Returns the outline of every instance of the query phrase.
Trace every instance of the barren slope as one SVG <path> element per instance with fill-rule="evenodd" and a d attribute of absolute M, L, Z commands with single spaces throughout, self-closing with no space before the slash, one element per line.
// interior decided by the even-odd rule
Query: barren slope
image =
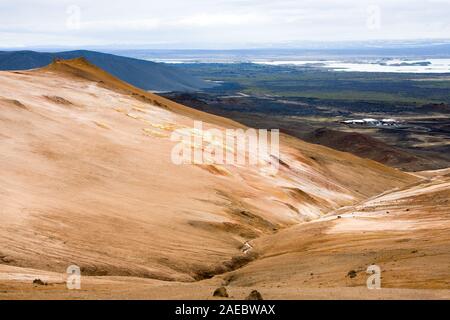
<path fill-rule="evenodd" d="M 391 189 L 415 182 L 419 178 L 365 159 L 300 141 L 287 136 L 282 138 L 280 171 L 275 175 L 267 175 L 256 166 L 212 166 L 176 165 L 171 162 L 170 155 L 175 142 L 169 140 L 171 132 L 179 128 L 192 128 L 194 119 L 205 120 L 204 128 L 242 127 L 229 120 L 199 112 L 128 85 L 81 59 L 57 62 L 44 69 L 24 72 L 0 72 L 0 203 L 0 265 L 9 280 L 8 272 L 16 267 L 61 273 L 71 264 L 81 265 L 83 275 L 142 277 L 163 280 L 192 281 L 205 278 L 241 267 L 256 257 L 253 253 L 243 254 L 244 242 L 302 222 L 316 219 L 327 212 Z"/>
<path fill-rule="evenodd" d="M 259 254 L 259 259 L 239 270 L 226 275 L 225 279 L 233 286 L 251 286 L 262 284 L 270 291 L 283 286 L 305 289 L 321 288 L 325 290 L 332 288 L 365 287 L 368 276 L 366 270 L 369 265 L 376 264 L 381 268 L 382 288 L 411 289 L 434 289 L 450 299 L 450 175 L 442 175 L 433 176 L 429 179 L 398 190 L 374 197 L 357 205 L 342 208 L 316 221 L 288 228 L 275 234 L 257 239 L 251 243 Z M 424 291 L 417 291 L 418 296 Z M 335 297 L 340 297 L 336 291 Z"/>
<path fill-rule="evenodd" d="M 256 289 L 267 299 L 450 299 L 450 273 L 449 269 L 450 255 L 450 177 L 446 169 L 424 173 L 428 179 L 394 191 L 374 197 L 355 206 L 345 207 L 317 220 L 282 230 L 273 235 L 263 236 L 250 242 L 253 247 L 250 252 L 257 252 L 260 257 L 242 268 L 203 281 L 182 283 L 127 277 L 82 277 L 82 290 L 70 291 L 65 289 L 64 275 L 57 273 L 0 265 L 0 298 L 16 298 L 77 299 L 96 298 L 109 299 L 120 298 L 149 299 L 212 299 L 212 292 L 219 286 L 225 285 L 231 298 L 244 299 L 252 289 Z M 368 275 L 365 269 L 372 264 L 380 266 L 382 274 L 381 290 L 368 290 L 365 285 Z M 48 286 L 32 286 L 31 282 L 35 277 L 49 282 Z"/>

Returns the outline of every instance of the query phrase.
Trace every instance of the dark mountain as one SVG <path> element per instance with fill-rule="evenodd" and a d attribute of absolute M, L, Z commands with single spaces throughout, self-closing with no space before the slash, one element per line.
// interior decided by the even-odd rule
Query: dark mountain
<path fill-rule="evenodd" d="M 59 52 L 55 53 L 28 51 L 0 51 L 0 70 L 24 70 L 42 67 L 51 63 L 53 59 L 57 58 L 64 59 L 70 59 L 82 57 L 122 80 L 142 89 L 156 91 L 193 91 L 213 86 L 208 83 L 189 74 L 173 66 L 159 63 L 92 51 L 79 50 L 75 51 Z"/>

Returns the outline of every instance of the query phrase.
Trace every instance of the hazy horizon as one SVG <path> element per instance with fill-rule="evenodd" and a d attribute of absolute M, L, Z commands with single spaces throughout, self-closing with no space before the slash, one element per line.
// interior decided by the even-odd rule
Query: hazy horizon
<path fill-rule="evenodd" d="M 184 52 L 190 51 L 195 52 L 216 52 L 239 51 L 291 51 L 314 50 L 320 51 L 335 50 L 356 50 L 361 49 L 365 50 L 392 49 L 425 48 L 437 48 L 450 46 L 450 38 L 444 38 L 440 39 L 408 39 L 384 40 L 382 39 L 367 41 L 299 41 L 286 43 L 272 44 L 260 44 L 253 46 L 240 46 L 218 47 L 199 46 L 193 45 L 184 47 L 175 45 L 171 46 L 155 46 L 148 44 L 140 44 L 132 45 L 116 44 L 94 45 L 51 45 L 17 46 L 2 46 L 0 43 L 0 50 L 8 51 L 27 50 L 44 52 L 47 51 L 52 52 L 61 51 L 84 50 L 103 51 L 107 52 L 112 51 L 134 51 L 175 52 L 177 51 Z"/>

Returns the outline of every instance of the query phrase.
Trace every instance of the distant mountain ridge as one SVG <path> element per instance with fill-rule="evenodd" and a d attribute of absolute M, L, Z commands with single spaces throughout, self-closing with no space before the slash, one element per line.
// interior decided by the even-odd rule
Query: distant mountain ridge
<path fill-rule="evenodd" d="M 65 59 L 70 59 L 82 57 L 122 80 L 142 89 L 154 91 L 195 91 L 213 86 L 214 85 L 195 77 L 173 66 L 163 64 L 149 61 L 92 51 L 82 50 L 70 51 L 52 53 L 48 52 L 24 51 L 0 51 L 0 70 L 24 70 L 38 68 L 48 65 L 56 58 Z"/>

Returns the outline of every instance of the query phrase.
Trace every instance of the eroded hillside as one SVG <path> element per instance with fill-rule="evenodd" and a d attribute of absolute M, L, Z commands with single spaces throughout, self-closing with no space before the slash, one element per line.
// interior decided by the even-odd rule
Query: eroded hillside
<path fill-rule="evenodd" d="M 2 279 L 13 280 L 23 267 L 47 273 L 63 273 L 69 264 L 80 265 L 84 276 L 117 276 L 188 282 L 222 275 L 239 268 L 238 275 L 270 260 L 257 258 L 279 253 L 280 248 L 269 249 L 263 244 L 295 228 L 319 228 L 317 233 L 305 233 L 315 238 L 318 234 L 333 232 L 343 246 L 348 235 L 338 236 L 339 231 L 303 222 L 315 220 L 341 207 L 353 205 L 378 194 L 418 182 L 421 178 L 384 166 L 378 163 L 320 146 L 309 144 L 288 136 L 282 136 L 280 150 L 280 170 L 274 175 L 267 174 L 257 166 L 241 165 L 175 165 L 170 157 L 175 142 L 170 140 L 171 131 L 182 128 L 191 129 L 195 120 L 203 120 L 205 128 L 243 128 L 240 124 L 191 109 L 124 83 L 82 59 L 56 62 L 45 69 L 0 73 L 0 165 L 2 169 L 0 188 L 0 200 L 3 205 L 0 212 L 0 251 Z M 255 250 L 245 252 L 247 241 L 255 242 Z M 272 280 L 276 282 L 278 272 L 264 274 Z M 295 246 L 303 237 L 293 236 L 295 240 L 287 246 Z M 250 278 L 240 277 L 240 281 L 249 285 Z"/>
<path fill-rule="evenodd" d="M 231 285 L 246 286 L 256 283 L 263 283 L 268 287 L 276 288 L 279 284 L 309 289 L 314 288 L 365 287 L 368 276 L 366 270 L 371 265 L 378 265 L 381 270 L 382 288 L 427 289 L 437 289 L 446 290 L 449 297 L 450 279 L 449 263 L 450 259 L 450 180 L 449 174 L 443 175 L 438 174 L 418 183 L 374 197 L 354 206 L 344 207 L 310 223 L 291 227 L 272 235 L 255 240 L 252 244 L 259 253 L 259 259 L 250 265 L 226 276 Z"/>

